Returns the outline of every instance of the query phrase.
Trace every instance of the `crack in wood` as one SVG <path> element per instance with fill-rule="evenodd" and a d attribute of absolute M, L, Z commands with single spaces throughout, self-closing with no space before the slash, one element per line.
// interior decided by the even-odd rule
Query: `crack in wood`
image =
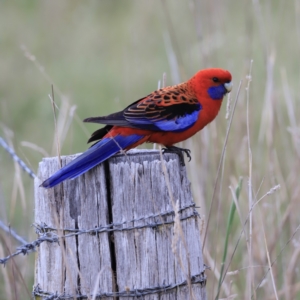
<path fill-rule="evenodd" d="M 77 291 L 80 296 L 81 293 L 81 284 L 80 273 L 81 267 L 79 253 L 79 243 L 78 238 L 80 237 L 76 236 L 75 238 L 76 248 L 76 254 L 78 270 L 77 279 Z M 76 219 L 75 224 L 75 229 L 79 229 L 78 222 Z"/>
<path fill-rule="evenodd" d="M 110 171 L 108 162 L 104 162 L 104 168 L 106 187 L 107 195 L 107 199 L 108 224 L 110 224 L 114 222 L 113 217 L 113 203 L 111 195 L 111 184 Z M 112 278 L 113 280 L 112 284 L 114 292 L 118 292 L 119 291 L 117 276 L 118 276 L 117 272 L 116 259 L 116 255 L 114 241 L 114 232 L 110 232 L 112 233 L 109 233 L 109 245 L 111 260 L 111 267 L 113 274 Z M 119 299 L 118 297 L 115 299 Z"/>

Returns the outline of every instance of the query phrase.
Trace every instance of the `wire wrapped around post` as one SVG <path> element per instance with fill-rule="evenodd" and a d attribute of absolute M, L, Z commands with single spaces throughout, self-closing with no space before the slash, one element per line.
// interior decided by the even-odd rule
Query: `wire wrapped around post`
<path fill-rule="evenodd" d="M 40 164 L 38 176 L 35 182 L 35 224 L 39 235 L 51 237 L 56 240 L 52 242 L 45 241 L 39 245 L 36 261 L 35 282 L 33 296 L 38 299 L 111 299 L 117 297 L 128 299 L 136 298 L 151 299 L 158 297 L 162 299 L 206 299 L 205 287 L 206 283 L 205 268 L 203 261 L 199 225 L 199 216 L 195 209 L 185 168 L 181 166 L 176 154 L 165 154 L 161 160 L 159 151 L 131 150 L 125 155 L 118 155 L 74 180 L 65 182 L 52 189 L 44 189 L 39 186 L 41 182 L 58 169 L 58 158 L 46 158 Z M 72 160 L 76 156 L 62 157 L 62 166 Z"/>

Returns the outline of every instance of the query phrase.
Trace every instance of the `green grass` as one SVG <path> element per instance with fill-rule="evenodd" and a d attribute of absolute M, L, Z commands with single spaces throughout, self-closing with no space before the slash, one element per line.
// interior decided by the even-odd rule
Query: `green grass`
<path fill-rule="evenodd" d="M 206 264 L 210 266 L 207 288 L 208 299 L 214 299 L 217 293 L 226 233 L 226 226 L 233 195 L 232 191 L 237 187 L 240 175 L 245 179 L 240 192 L 237 211 L 231 225 L 225 266 L 230 264 L 220 291 L 220 299 L 235 295 L 239 299 L 300 299 L 299 250 L 299 157 L 299 95 L 300 7 L 298 1 L 176 1 L 80 1 L 74 0 L 28 1 L 1 1 L 0 8 L 0 135 L 13 145 L 18 155 L 36 171 L 44 154 L 36 148 L 24 146 L 24 141 L 40 147 L 51 156 L 56 155 L 52 107 L 48 96 L 51 92 L 51 83 L 55 88 L 55 99 L 59 108 L 58 117 L 62 138 L 62 155 L 85 151 L 85 141 L 98 126 L 83 124 L 79 121 L 86 117 L 106 114 L 118 110 L 154 90 L 165 71 L 167 75 L 166 85 L 170 85 L 187 79 L 200 69 L 208 67 L 221 67 L 230 70 L 233 76 L 232 107 L 240 80 L 243 80 L 219 178 L 216 178 L 228 124 L 225 101 L 218 118 L 184 145 L 192 150 L 193 161 L 187 166 L 194 194 L 203 222 L 202 236 L 204 237 L 211 203 L 212 207 L 204 250 Z M 33 219 L 33 181 L 20 171 L 0 147 L 0 218 L 8 223 L 28 240 L 34 240 Z M 30 299 L 26 289 L 31 290 L 34 272 L 34 254 L 27 257 L 18 257 L 4 268 L 0 266 L 0 299 Z M 7 254 L 18 245 L 0 231 L 0 258 Z M 76 105 L 74 117 L 69 116 L 70 108 Z M 251 83 L 248 76 L 252 59 Z M 279 184 L 281 189 L 267 193 Z M 272 269 L 265 275 L 273 261 Z M 68 121 L 71 126 L 66 130 Z"/>

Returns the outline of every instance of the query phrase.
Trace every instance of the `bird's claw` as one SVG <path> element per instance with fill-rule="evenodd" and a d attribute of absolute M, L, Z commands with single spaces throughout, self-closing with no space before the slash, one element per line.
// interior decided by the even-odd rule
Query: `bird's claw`
<path fill-rule="evenodd" d="M 178 154 L 181 166 L 185 166 L 183 152 L 184 152 L 189 160 L 190 162 L 191 160 L 191 151 L 190 149 L 182 148 L 174 146 L 170 146 L 162 149 L 163 153 L 163 154 L 168 153 L 174 153 Z"/>

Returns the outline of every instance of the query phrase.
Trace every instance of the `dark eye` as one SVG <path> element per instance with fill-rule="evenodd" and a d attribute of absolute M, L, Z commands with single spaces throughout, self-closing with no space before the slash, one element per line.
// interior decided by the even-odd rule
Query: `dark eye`
<path fill-rule="evenodd" d="M 213 77 L 212 79 L 214 83 L 215 81 L 215 83 L 219 82 L 219 79 L 217 77 Z"/>

